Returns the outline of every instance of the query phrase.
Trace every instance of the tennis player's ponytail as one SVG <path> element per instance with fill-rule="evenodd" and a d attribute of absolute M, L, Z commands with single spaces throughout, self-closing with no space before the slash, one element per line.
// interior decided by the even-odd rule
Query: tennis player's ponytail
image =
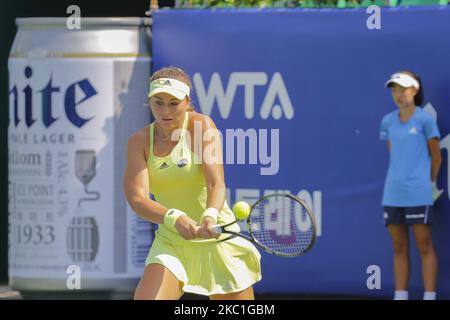
<path fill-rule="evenodd" d="M 193 88 L 191 79 L 189 75 L 183 70 L 177 67 L 171 66 L 167 67 L 165 67 L 160 69 L 154 73 L 153 74 L 150 79 L 150 82 L 157 79 L 162 78 L 170 78 L 175 79 L 184 83 L 189 86 L 191 93 L 193 90 Z M 190 99 L 189 103 L 189 107 L 188 105 L 187 111 L 195 111 L 195 110 L 192 104 L 192 101 Z"/>
<path fill-rule="evenodd" d="M 419 85 L 419 89 L 417 93 L 414 98 L 414 102 L 416 106 L 422 106 L 422 105 L 424 102 L 424 91 L 422 82 L 420 76 L 415 73 L 411 71 L 406 71 L 401 71 L 401 73 L 403 73 L 407 74 L 411 76 L 418 81 Z"/>

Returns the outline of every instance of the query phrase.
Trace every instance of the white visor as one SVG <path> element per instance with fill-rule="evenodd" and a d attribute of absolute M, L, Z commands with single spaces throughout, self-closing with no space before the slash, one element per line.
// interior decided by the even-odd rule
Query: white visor
<path fill-rule="evenodd" d="M 389 87 L 390 84 L 395 83 L 405 88 L 413 87 L 417 89 L 421 88 L 420 87 L 419 82 L 414 78 L 408 74 L 402 73 L 394 73 L 386 83 L 384 86 Z"/>
<path fill-rule="evenodd" d="M 166 93 L 171 95 L 180 100 L 184 99 L 187 95 L 189 97 L 190 92 L 190 88 L 185 83 L 175 79 L 169 78 L 161 78 L 154 80 L 150 83 L 150 87 L 148 97 L 149 98 L 156 94 L 161 93 Z"/>

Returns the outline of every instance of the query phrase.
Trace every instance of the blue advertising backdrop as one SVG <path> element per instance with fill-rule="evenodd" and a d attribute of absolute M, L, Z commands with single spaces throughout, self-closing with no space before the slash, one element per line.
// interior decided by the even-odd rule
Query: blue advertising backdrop
<path fill-rule="evenodd" d="M 450 299 L 450 199 L 448 153 L 450 146 L 450 65 L 447 60 L 450 55 L 450 6 L 444 7 L 386 8 L 381 9 L 381 29 L 368 29 L 367 22 L 371 15 L 364 9 L 288 9 L 160 10 L 153 15 L 153 70 L 170 65 L 180 66 L 192 75 L 195 91 L 193 101 L 197 110 L 211 116 L 223 134 L 226 181 L 231 203 L 242 199 L 250 201 L 271 190 L 285 190 L 306 198 L 315 212 L 319 227 L 319 237 L 313 250 L 298 259 L 284 259 L 262 253 L 263 280 L 255 286 L 256 292 L 337 294 L 393 297 L 392 246 L 383 222 L 381 199 L 389 156 L 385 141 L 379 140 L 379 126 L 383 115 L 395 109 L 389 90 L 383 86 L 391 73 L 400 70 L 412 70 L 421 75 L 424 84 L 426 109 L 436 115 L 442 136 L 441 146 L 444 159 L 437 185 L 446 191 L 435 205 L 434 241 L 439 258 L 439 297 Z M 420 261 L 416 247 L 412 241 L 411 252 L 412 267 L 410 293 L 413 298 L 420 298 L 423 292 Z M 245 159 L 239 159 L 233 152 L 231 140 L 239 127 L 249 135 Z M 377 284 L 375 274 L 381 274 L 381 284 Z M 271 141 L 269 150 L 264 149 L 265 141 Z"/>

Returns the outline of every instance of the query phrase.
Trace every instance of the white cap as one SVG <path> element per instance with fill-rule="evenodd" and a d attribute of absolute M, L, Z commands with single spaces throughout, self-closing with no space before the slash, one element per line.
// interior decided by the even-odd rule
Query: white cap
<path fill-rule="evenodd" d="M 167 93 L 171 95 L 180 100 L 184 99 L 184 98 L 190 94 L 190 89 L 188 85 L 181 81 L 175 79 L 169 78 L 160 78 L 155 80 L 151 81 L 150 86 L 148 97 L 149 98 L 158 93 Z"/>
<path fill-rule="evenodd" d="M 405 88 L 412 87 L 419 89 L 420 87 L 419 83 L 415 78 L 408 74 L 404 73 L 395 73 L 391 75 L 390 79 L 386 82 L 385 86 L 388 87 L 390 84 L 395 83 Z"/>

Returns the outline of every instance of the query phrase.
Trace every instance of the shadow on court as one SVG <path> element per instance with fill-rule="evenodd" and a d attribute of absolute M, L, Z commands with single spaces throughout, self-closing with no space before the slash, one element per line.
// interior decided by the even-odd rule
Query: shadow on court
<path fill-rule="evenodd" d="M 133 292 L 119 292 L 113 293 L 109 292 L 73 293 L 49 292 L 21 292 L 13 290 L 6 285 L 0 285 L 0 300 L 132 300 Z M 255 295 L 256 300 L 374 300 L 381 299 L 378 297 L 358 296 L 334 295 L 315 295 L 275 294 L 256 294 Z M 207 297 L 195 294 L 185 293 L 181 299 L 182 300 L 209 300 Z"/>
<path fill-rule="evenodd" d="M 303 294 L 305 295 L 285 294 L 259 294 L 255 293 L 255 299 L 258 300 L 378 300 L 381 298 L 373 297 L 360 296 L 332 295 L 309 295 Z M 186 292 L 180 300 L 209 300 L 208 298 L 203 296 L 187 293 Z"/>

